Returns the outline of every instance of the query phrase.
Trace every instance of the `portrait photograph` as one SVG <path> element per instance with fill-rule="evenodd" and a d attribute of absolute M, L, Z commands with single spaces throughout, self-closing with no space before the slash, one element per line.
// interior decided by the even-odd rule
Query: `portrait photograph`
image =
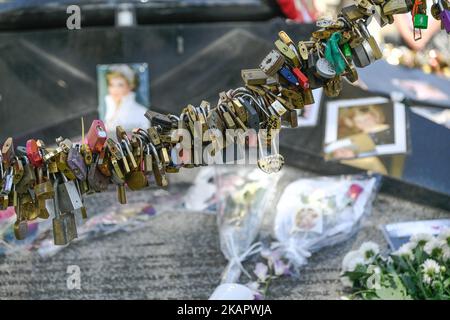
<path fill-rule="evenodd" d="M 135 128 L 141 128 L 145 129 L 149 126 L 149 122 L 145 116 L 145 113 L 148 109 L 150 105 L 149 82 L 149 76 L 148 65 L 145 63 L 134 63 L 130 64 L 106 64 L 97 66 L 98 88 L 99 110 L 99 117 L 105 124 L 107 131 L 115 131 L 116 126 L 120 125 L 126 130 L 131 130 Z"/>
<path fill-rule="evenodd" d="M 406 153 L 407 152 L 405 107 L 402 103 L 394 102 L 382 97 L 356 99 L 334 101 L 327 103 L 326 131 L 325 129 L 324 153 L 331 159 L 339 160 L 344 159 L 362 158 L 371 156 Z"/>

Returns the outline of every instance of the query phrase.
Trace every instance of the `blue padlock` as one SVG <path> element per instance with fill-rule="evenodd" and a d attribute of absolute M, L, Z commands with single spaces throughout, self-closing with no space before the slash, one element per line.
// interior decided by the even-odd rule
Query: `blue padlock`
<path fill-rule="evenodd" d="M 287 66 L 283 66 L 279 71 L 280 75 L 285 79 L 291 84 L 295 86 L 299 86 L 299 84 L 298 80 L 293 73 Z"/>

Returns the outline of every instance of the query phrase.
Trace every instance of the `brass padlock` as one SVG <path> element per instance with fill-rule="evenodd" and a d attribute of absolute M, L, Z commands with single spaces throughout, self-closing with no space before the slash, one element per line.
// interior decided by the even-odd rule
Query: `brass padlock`
<path fill-rule="evenodd" d="M 34 185 L 34 190 L 36 197 L 40 200 L 50 199 L 54 197 L 54 189 L 50 180 L 49 177 L 45 178 L 43 176 L 42 170 L 41 166 L 40 168 L 37 168 L 37 182 L 35 186 Z"/>
<path fill-rule="evenodd" d="M 142 189 L 148 186 L 148 180 L 145 174 L 141 171 L 134 171 L 132 172 L 131 172 L 127 175 L 125 180 L 127 185 L 130 189 L 130 190 L 134 191 Z"/>
<path fill-rule="evenodd" d="M 20 205 L 19 205 L 15 208 L 16 214 L 16 220 L 14 224 L 14 234 L 16 239 L 18 240 L 22 240 L 26 238 L 28 231 L 28 224 L 26 220 L 21 211 Z"/>
<path fill-rule="evenodd" d="M 76 177 L 72 170 L 69 167 L 67 161 L 68 157 L 68 153 L 64 152 L 61 152 L 56 158 L 55 162 L 57 166 L 59 172 L 61 172 L 67 179 L 72 180 L 76 179 Z"/>
<path fill-rule="evenodd" d="M 125 187 L 123 184 L 119 184 L 117 187 L 117 194 L 118 200 L 120 204 L 126 204 L 127 202 L 126 192 Z"/>
<path fill-rule="evenodd" d="M 55 197 L 54 195 L 53 199 L 54 207 L 54 211 L 55 216 L 52 221 L 53 226 L 54 244 L 57 245 L 65 245 L 74 239 L 78 237 L 75 219 L 73 212 L 61 212 L 59 207 L 58 184 L 59 184 L 56 179 L 53 184 Z"/>

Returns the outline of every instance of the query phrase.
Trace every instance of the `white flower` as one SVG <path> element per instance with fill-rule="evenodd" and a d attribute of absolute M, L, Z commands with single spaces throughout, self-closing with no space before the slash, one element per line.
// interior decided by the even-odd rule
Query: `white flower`
<path fill-rule="evenodd" d="M 406 243 L 402 245 L 397 251 L 393 252 L 393 256 L 394 255 L 409 259 L 410 261 L 414 260 L 414 256 L 413 251 L 412 252 L 413 247 L 412 243 Z"/>
<path fill-rule="evenodd" d="M 429 284 L 431 284 L 433 278 L 441 272 L 441 267 L 435 260 L 431 259 L 427 259 L 421 266 L 422 271 L 423 275 L 423 279 L 424 283 Z"/>
<path fill-rule="evenodd" d="M 365 266 L 365 260 L 361 257 L 357 257 L 350 261 L 349 260 L 348 267 L 348 271 L 352 272 L 353 271 L 359 266 Z"/>
<path fill-rule="evenodd" d="M 342 263 L 342 268 L 343 272 L 348 271 L 349 271 L 349 268 L 350 262 L 357 258 L 362 258 L 359 250 L 355 250 L 347 253 L 344 257 Z"/>
<path fill-rule="evenodd" d="M 426 244 L 424 247 L 424 251 L 429 255 L 435 257 L 441 257 L 443 253 L 443 249 L 445 245 L 445 242 L 442 240 L 436 240 L 434 237 L 433 239 L 426 243 Z"/>
<path fill-rule="evenodd" d="M 434 238 L 431 234 L 425 233 L 420 233 L 413 235 L 410 240 L 410 244 L 411 242 L 414 246 L 414 248 L 418 246 L 423 246 Z"/>
<path fill-rule="evenodd" d="M 353 287 L 353 283 L 348 276 L 341 276 L 340 279 L 341 282 L 344 287 L 348 287 L 349 288 Z"/>
<path fill-rule="evenodd" d="M 448 247 L 450 247 L 450 228 L 448 228 L 443 230 L 442 230 L 438 237 L 439 240 L 441 240 L 445 241 Z"/>
<path fill-rule="evenodd" d="M 430 275 L 425 274 L 423 277 L 423 281 L 424 283 L 429 285 L 429 283 L 430 285 L 432 281 L 432 277 L 428 276 Z"/>
<path fill-rule="evenodd" d="M 447 246 L 443 248 L 443 256 L 442 254 L 444 262 L 450 262 L 450 247 Z"/>
<path fill-rule="evenodd" d="M 260 263 L 257 263 L 255 267 L 254 272 L 257 277 L 261 282 L 265 282 L 268 278 L 268 269 L 267 265 L 264 264 L 259 262 Z"/>
<path fill-rule="evenodd" d="M 381 268 L 375 265 L 370 265 L 367 269 L 367 273 L 376 274 L 381 274 Z"/>
<path fill-rule="evenodd" d="M 359 251 L 363 258 L 366 263 L 368 263 L 372 262 L 375 256 L 380 252 L 379 245 L 373 242 L 369 241 L 362 244 L 359 250 Z"/>

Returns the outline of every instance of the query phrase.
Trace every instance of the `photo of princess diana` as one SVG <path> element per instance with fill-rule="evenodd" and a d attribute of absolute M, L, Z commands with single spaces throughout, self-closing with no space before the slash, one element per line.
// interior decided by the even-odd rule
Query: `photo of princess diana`
<path fill-rule="evenodd" d="M 104 121 L 107 131 L 114 131 L 116 126 L 120 125 L 126 130 L 131 130 L 134 128 L 141 128 L 145 129 L 149 126 L 149 122 L 144 115 L 149 107 L 149 80 L 148 67 L 146 63 L 136 63 L 132 64 L 123 64 L 97 65 L 99 109 L 100 120 Z"/>
<path fill-rule="evenodd" d="M 326 130 L 325 131 L 324 151 L 328 158 L 337 160 L 344 159 L 349 159 L 391 154 L 399 154 L 407 152 L 406 131 L 406 122 L 405 107 L 402 103 L 390 101 L 389 99 L 381 97 L 373 97 L 359 99 L 332 101 L 327 104 Z"/>

